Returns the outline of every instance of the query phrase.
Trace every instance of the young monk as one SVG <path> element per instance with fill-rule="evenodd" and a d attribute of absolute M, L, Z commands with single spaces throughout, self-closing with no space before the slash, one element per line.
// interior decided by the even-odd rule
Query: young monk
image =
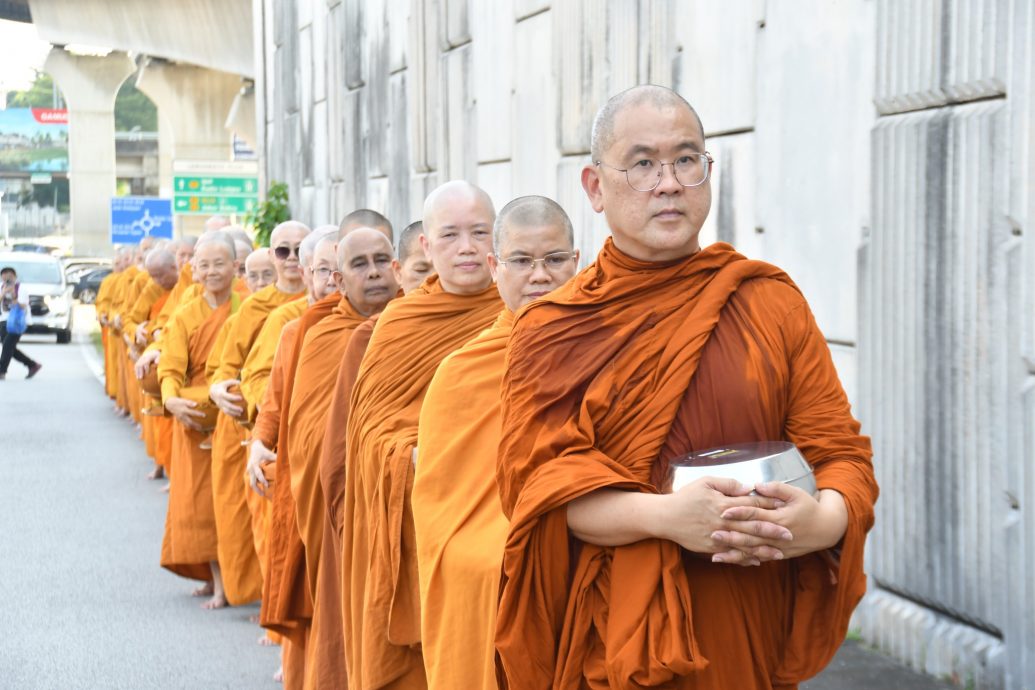
<path fill-rule="evenodd" d="M 392 266 L 394 254 L 391 243 L 384 234 L 374 229 L 361 227 L 353 230 L 337 243 L 335 270 L 331 274 L 340 296 L 339 303 L 332 314 L 311 327 L 305 335 L 299 355 L 287 426 L 291 476 L 291 492 L 294 500 L 296 521 L 305 552 L 305 569 L 313 599 L 313 625 L 307 650 L 306 673 L 308 678 L 307 687 L 345 688 L 346 678 L 337 580 L 328 583 L 334 590 L 321 592 L 317 585 L 326 514 L 322 488 L 319 483 L 319 463 L 329 405 L 342 356 L 354 329 L 383 308 L 399 292 Z M 324 240 L 318 250 L 318 254 L 333 241 Z M 318 268 L 314 280 L 324 279 Z M 321 606 L 328 600 L 331 606 Z"/>
<path fill-rule="evenodd" d="M 510 327 L 518 308 L 557 289 L 575 274 L 579 255 L 575 249 L 572 225 L 560 205 L 542 196 L 516 198 L 501 210 L 494 225 L 494 252 L 487 259 L 504 306 L 494 324 L 444 360 L 433 377 L 421 409 L 418 436 L 418 455 L 412 497 L 421 603 L 421 643 L 429 689 L 443 690 L 457 688 L 492 690 L 496 688 L 494 635 L 500 571 L 508 524 L 501 507 L 494 471 L 500 439 L 500 388 Z"/>
<path fill-rule="evenodd" d="M 427 277 L 434 272 L 430 262 L 425 255 L 420 243 L 420 237 L 423 232 L 423 221 L 416 221 L 405 228 L 401 234 L 398 243 L 398 257 L 393 262 L 393 269 L 403 291 L 408 294 L 420 286 Z"/>
<path fill-rule="evenodd" d="M 158 374 L 161 382 L 163 405 L 175 419 L 169 501 L 162 550 L 161 565 L 184 577 L 204 581 L 204 585 L 195 591 L 195 595 L 212 597 L 202 607 L 210 608 L 220 605 L 224 597 L 219 570 L 211 481 L 211 452 L 200 447 L 207 434 L 199 421 L 206 416 L 196 408 L 207 398 L 208 387 L 205 381 L 205 363 L 222 324 L 240 305 L 240 298 L 234 291 L 237 262 L 233 241 L 224 233 L 214 231 L 199 240 L 194 258 L 195 273 L 203 288 L 202 295 L 180 306 L 162 333 Z"/>
<path fill-rule="evenodd" d="M 436 367 L 444 357 L 489 325 L 502 307 L 485 259 L 490 251 L 494 211 L 487 193 L 468 183 L 455 180 L 431 192 L 424 206 L 422 245 L 437 274 L 401 300 L 391 303 L 378 320 L 355 384 L 347 434 L 346 484 L 342 566 L 343 620 L 350 685 L 363 688 L 424 688 L 426 683 L 420 650 L 420 611 L 409 497 L 418 417 L 423 396 Z"/>
<path fill-rule="evenodd" d="M 677 93 L 646 85 L 616 95 L 599 111 L 593 128 L 592 161 L 582 171 L 582 184 L 595 211 L 604 213 L 613 233 L 593 264 L 564 287 L 520 311 L 513 326 L 502 389 L 502 431 L 497 474 L 503 509 L 510 521 L 504 556 L 496 642 L 503 685 L 510 688 L 790 688 L 821 670 L 842 643 L 852 610 L 864 592 L 863 545 L 877 495 L 867 438 L 860 436 L 824 340 L 801 293 L 779 268 L 743 258 L 725 243 L 701 249 L 697 238 L 710 206 L 709 167 L 702 127 L 693 109 Z M 670 463 L 687 452 L 735 443 L 782 440 L 795 443 L 816 470 L 817 496 L 784 484 L 741 485 L 732 479 L 704 478 L 670 494 Z"/>
<path fill-rule="evenodd" d="M 303 223 L 288 221 L 277 226 L 270 235 L 270 249 L 260 249 L 276 276 L 276 280 L 244 300 L 220 347 L 210 356 L 209 395 L 220 411 L 212 440 L 212 480 L 216 526 L 225 595 L 229 604 L 238 605 L 259 599 L 262 585 L 261 572 L 255 550 L 251 519 L 243 477 L 247 461 L 246 448 L 242 444 L 248 436 L 241 424 L 245 410 L 242 396 L 230 387 L 239 385 L 242 368 L 266 318 L 274 308 L 304 297 L 305 291 L 297 248 L 310 231 Z"/>

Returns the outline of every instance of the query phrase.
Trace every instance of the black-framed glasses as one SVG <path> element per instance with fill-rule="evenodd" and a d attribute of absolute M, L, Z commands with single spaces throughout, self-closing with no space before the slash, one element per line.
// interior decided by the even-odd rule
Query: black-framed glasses
<path fill-rule="evenodd" d="M 292 254 L 298 259 L 300 255 L 298 246 L 279 246 L 274 248 L 274 255 L 279 260 L 287 260 Z"/>
<path fill-rule="evenodd" d="M 710 153 L 706 152 L 700 153 L 683 154 L 674 161 L 669 163 L 648 159 L 640 159 L 629 168 L 621 169 L 598 160 L 594 164 L 625 173 L 629 186 L 636 191 L 647 192 L 652 191 L 660 185 L 665 166 L 671 166 L 676 180 L 683 187 L 698 187 L 707 180 L 714 161 Z"/>
<path fill-rule="evenodd" d="M 569 262 L 574 261 L 578 256 L 573 252 L 555 252 L 538 259 L 528 256 L 513 256 L 507 259 L 497 258 L 500 264 L 504 265 L 507 269 L 519 274 L 525 274 L 530 273 L 534 270 L 536 265 L 541 263 L 547 271 L 554 272 L 565 268 Z"/>

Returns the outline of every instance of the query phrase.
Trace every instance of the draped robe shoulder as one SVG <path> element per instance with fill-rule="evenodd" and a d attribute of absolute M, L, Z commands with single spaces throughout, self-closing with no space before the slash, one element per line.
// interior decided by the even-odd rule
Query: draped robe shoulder
<path fill-rule="evenodd" d="M 650 265 L 622 255 L 609 239 L 596 262 L 559 290 L 519 312 L 510 341 L 502 390 L 502 431 L 497 473 L 503 509 L 511 521 L 504 556 L 496 640 L 500 686 L 514 688 L 789 688 L 821 671 L 843 641 L 851 612 L 865 591 L 862 550 L 877 496 L 869 440 L 859 434 L 824 340 L 803 297 L 785 274 L 770 265 L 745 259 L 727 245 L 716 244 L 683 261 Z M 850 521 L 838 554 L 816 553 L 755 568 L 722 565 L 685 554 L 676 543 L 654 539 L 612 549 L 581 543 L 567 532 L 566 504 L 600 488 L 659 493 L 669 486 L 668 462 L 680 454 L 721 444 L 783 439 L 795 443 L 814 467 L 819 488 L 838 490 L 845 498 Z"/>

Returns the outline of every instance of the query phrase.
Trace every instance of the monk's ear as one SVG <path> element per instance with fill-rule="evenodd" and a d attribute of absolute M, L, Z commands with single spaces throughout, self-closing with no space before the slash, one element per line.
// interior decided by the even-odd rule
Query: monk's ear
<path fill-rule="evenodd" d="M 494 253 L 489 253 L 487 256 L 487 263 L 490 270 L 490 273 L 494 282 L 498 282 L 497 279 L 497 275 L 499 267 L 499 261 Z"/>
<path fill-rule="evenodd" d="M 396 283 L 401 286 L 402 283 L 402 268 L 401 264 L 397 258 L 393 258 L 391 264 L 392 271 L 395 278 Z"/>
<path fill-rule="evenodd" d="M 583 167 L 581 177 L 582 185 L 595 212 L 599 213 L 603 211 L 603 197 L 598 167 L 590 163 Z"/>
<path fill-rule="evenodd" d="M 425 255 L 425 257 L 430 263 L 431 257 L 429 251 L 430 247 L 426 236 L 422 232 L 418 237 L 422 249 Z"/>

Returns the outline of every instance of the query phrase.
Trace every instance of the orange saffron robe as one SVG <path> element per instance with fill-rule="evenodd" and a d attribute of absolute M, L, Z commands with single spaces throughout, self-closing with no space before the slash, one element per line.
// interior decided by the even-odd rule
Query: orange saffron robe
<path fill-rule="evenodd" d="M 494 284 L 471 296 L 446 293 L 434 275 L 419 288 L 388 305 L 377 322 L 355 383 L 347 432 L 345 512 L 342 551 L 343 620 L 350 685 L 361 688 L 424 688 L 426 681 L 420 649 L 419 592 L 410 497 L 413 478 L 412 452 L 417 440 L 417 424 L 424 395 L 437 366 L 449 354 L 491 324 L 503 306 Z"/>
<path fill-rule="evenodd" d="M 206 581 L 212 578 L 210 563 L 218 558 L 211 479 L 211 452 L 199 446 L 208 433 L 189 429 L 177 420 L 173 424 L 172 469 L 167 513 L 160 565 L 184 577 Z M 185 388 L 207 388 L 205 377 L 206 360 L 224 322 L 241 303 L 235 293 L 230 299 L 214 310 L 202 295 L 184 304 L 175 312 L 163 331 L 158 375 L 161 382 L 163 403 L 172 397 L 185 396 Z"/>
<path fill-rule="evenodd" d="M 313 598 L 313 623 L 307 648 L 306 671 L 306 688 L 342 688 L 347 685 L 344 661 L 344 648 L 327 650 L 321 655 L 313 640 L 323 635 L 322 629 L 326 624 L 326 612 L 321 612 L 321 594 L 317 584 L 326 515 L 324 498 L 320 482 L 319 461 L 326 430 L 328 410 L 343 353 L 355 328 L 367 319 L 356 311 L 347 297 L 342 296 L 332 313 L 312 326 L 305 335 L 299 355 L 287 424 L 287 443 L 289 448 L 291 493 L 294 500 L 296 525 L 304 548 L 305 571 Z M 340 598 L 335 596 L 332 600 L 332 618 L 337 620 L 336 628 L 340 629 Z"/>
<path fill-rule="evenodd" d="M 323 531 L 317 571 L 312 633 L 309 642 L 314 667 L 310 673 L 313 687 L 335 687 L 334 683 L 346 678 L 344 633 L 342 624 L 341 559 L 341 520 L 345 481 L 345 446 L 347 421 L 352 389 L 375 323 L 379 315 L 373 315 L 354 329 L 340 361 L 327 416 L 326 425 L 319 464 L 320 482 L 324 502 Z"/>
<path fill-rule="evenodd" d="M 225 592 L 229 603 L 236 606 L 261 598 L 262 577 L 255 546 L 247 494 L 251 489 L 246 485 L 244 477 L 247 460 L 247 449 L 242 443 L 248 438 L 245 429 L 232 418 L 220 412 L 212 442 L 212 476 L 217 534 L 219 538 L 219 559 Z M 209 384 L 232 379 L 240 379 L 241 370 L 266 318 L 273 309 L 299 297 L 305 293 L 284 293 L 273 283 L 246 298 L 227 328 L 223 342 L 210 354 L 207 380 Z"/>
<path fill-rule="evenodd" d="M 508 526 L 500 501 L 495 475 L 496 458 L 500 440 L 500 390 L 507 344 L 514 315 L 505 309 L 493 325 L 444 360 L 431 381 L 421 411 L 418 432 L 418 454 L 412 497 L 421 603 L 421 645 L 430 690 L 458 688 L 496 690 L 494 639 L 501 567 Z"/>
<path fill-rule="evenodd" d="M 296 333 L 288 351 L 282 392 L 278 436 L 277 460 L 271 468 L 275 475 L 268 541 L 268 566 L 264 581 L 260 625 L 282 635 L 292 644 L 285 647 L 284 664 L 284 688 L 300 688 L 304 685 L 306 647 L 312 616 L 312 597 L 305 572 L 304 550 L 295 517 L 295 506 L 291 491 L 291 465 L 287 425 L 300 350 L 306 334 L 311 327 L 332 313 L 340 298 L 339 294 L 333 294 L 311 305 L 299 319 Z"/>
<path fill-rule="evenodd" d="M 148 280 L 140 294 L 124 318 L 124 330 L 135 343 L 136 331 L 140 324 L 148 323 L 161 309 L 168 297 L 170 291 L 164 289 L 148 276 Z M 156 464 L 161 465 L 159 457 L 158 422 L 163 417 L 151 415 L 140 415 L 146 451 Z M 143 393 L 130 370 L 131 384 L 140 391 L 140 399 L 142 408 L 149 408 L 155 405 L 156 401 Z M 143 351 L 144 347 L 135 344 L 137 351 Z"/>
<path fill-rule="evenodd" d="M 842 643 L 851 612 L 864 593 L 863 548 L 877 494 L 868 439 L 860 435 L 825 342 L 803 297 L 787 276 L 771 265 L 745 259 L 726 244 L 715 244 L 687 259 L 661 264 L 643 263 L 620 253 L 609 239 L 596 261 L 565 286 L 519 312 L 511 337 L 502 390 L 502 431 L 497 478 L 510 527 L 504 557 L 496 640 L 501 688 L 789 688 L 820 671 Z M 653 539 L 611 549 L 580 542 L 568 533 L 565 508 L 570 501 L 600 488 L 659 493 L 670 488 L 669 462 L 683 453 L 724 444 L 781 439 L 795 443 L 814 467 L 818 486 L 843 493 L 850 519 L 839 553 L 817 553 L 755 567 L 726 566 L 682 551 L 675 542 Z"/>
<path fill-rule="evenodd" d="M 116 384 L 114 370 L 114 358 L 115 352 L 109 327 L 101 327 L 104 351 L 105 391 L 109 398 L 115 399 Z M 100 283 L 95 301 L 95 309 L 98 317 L 102 316 L 109 317 L 111 300 L 115 285 L 119 282 L 120 273 L 112 271 Z"/>

